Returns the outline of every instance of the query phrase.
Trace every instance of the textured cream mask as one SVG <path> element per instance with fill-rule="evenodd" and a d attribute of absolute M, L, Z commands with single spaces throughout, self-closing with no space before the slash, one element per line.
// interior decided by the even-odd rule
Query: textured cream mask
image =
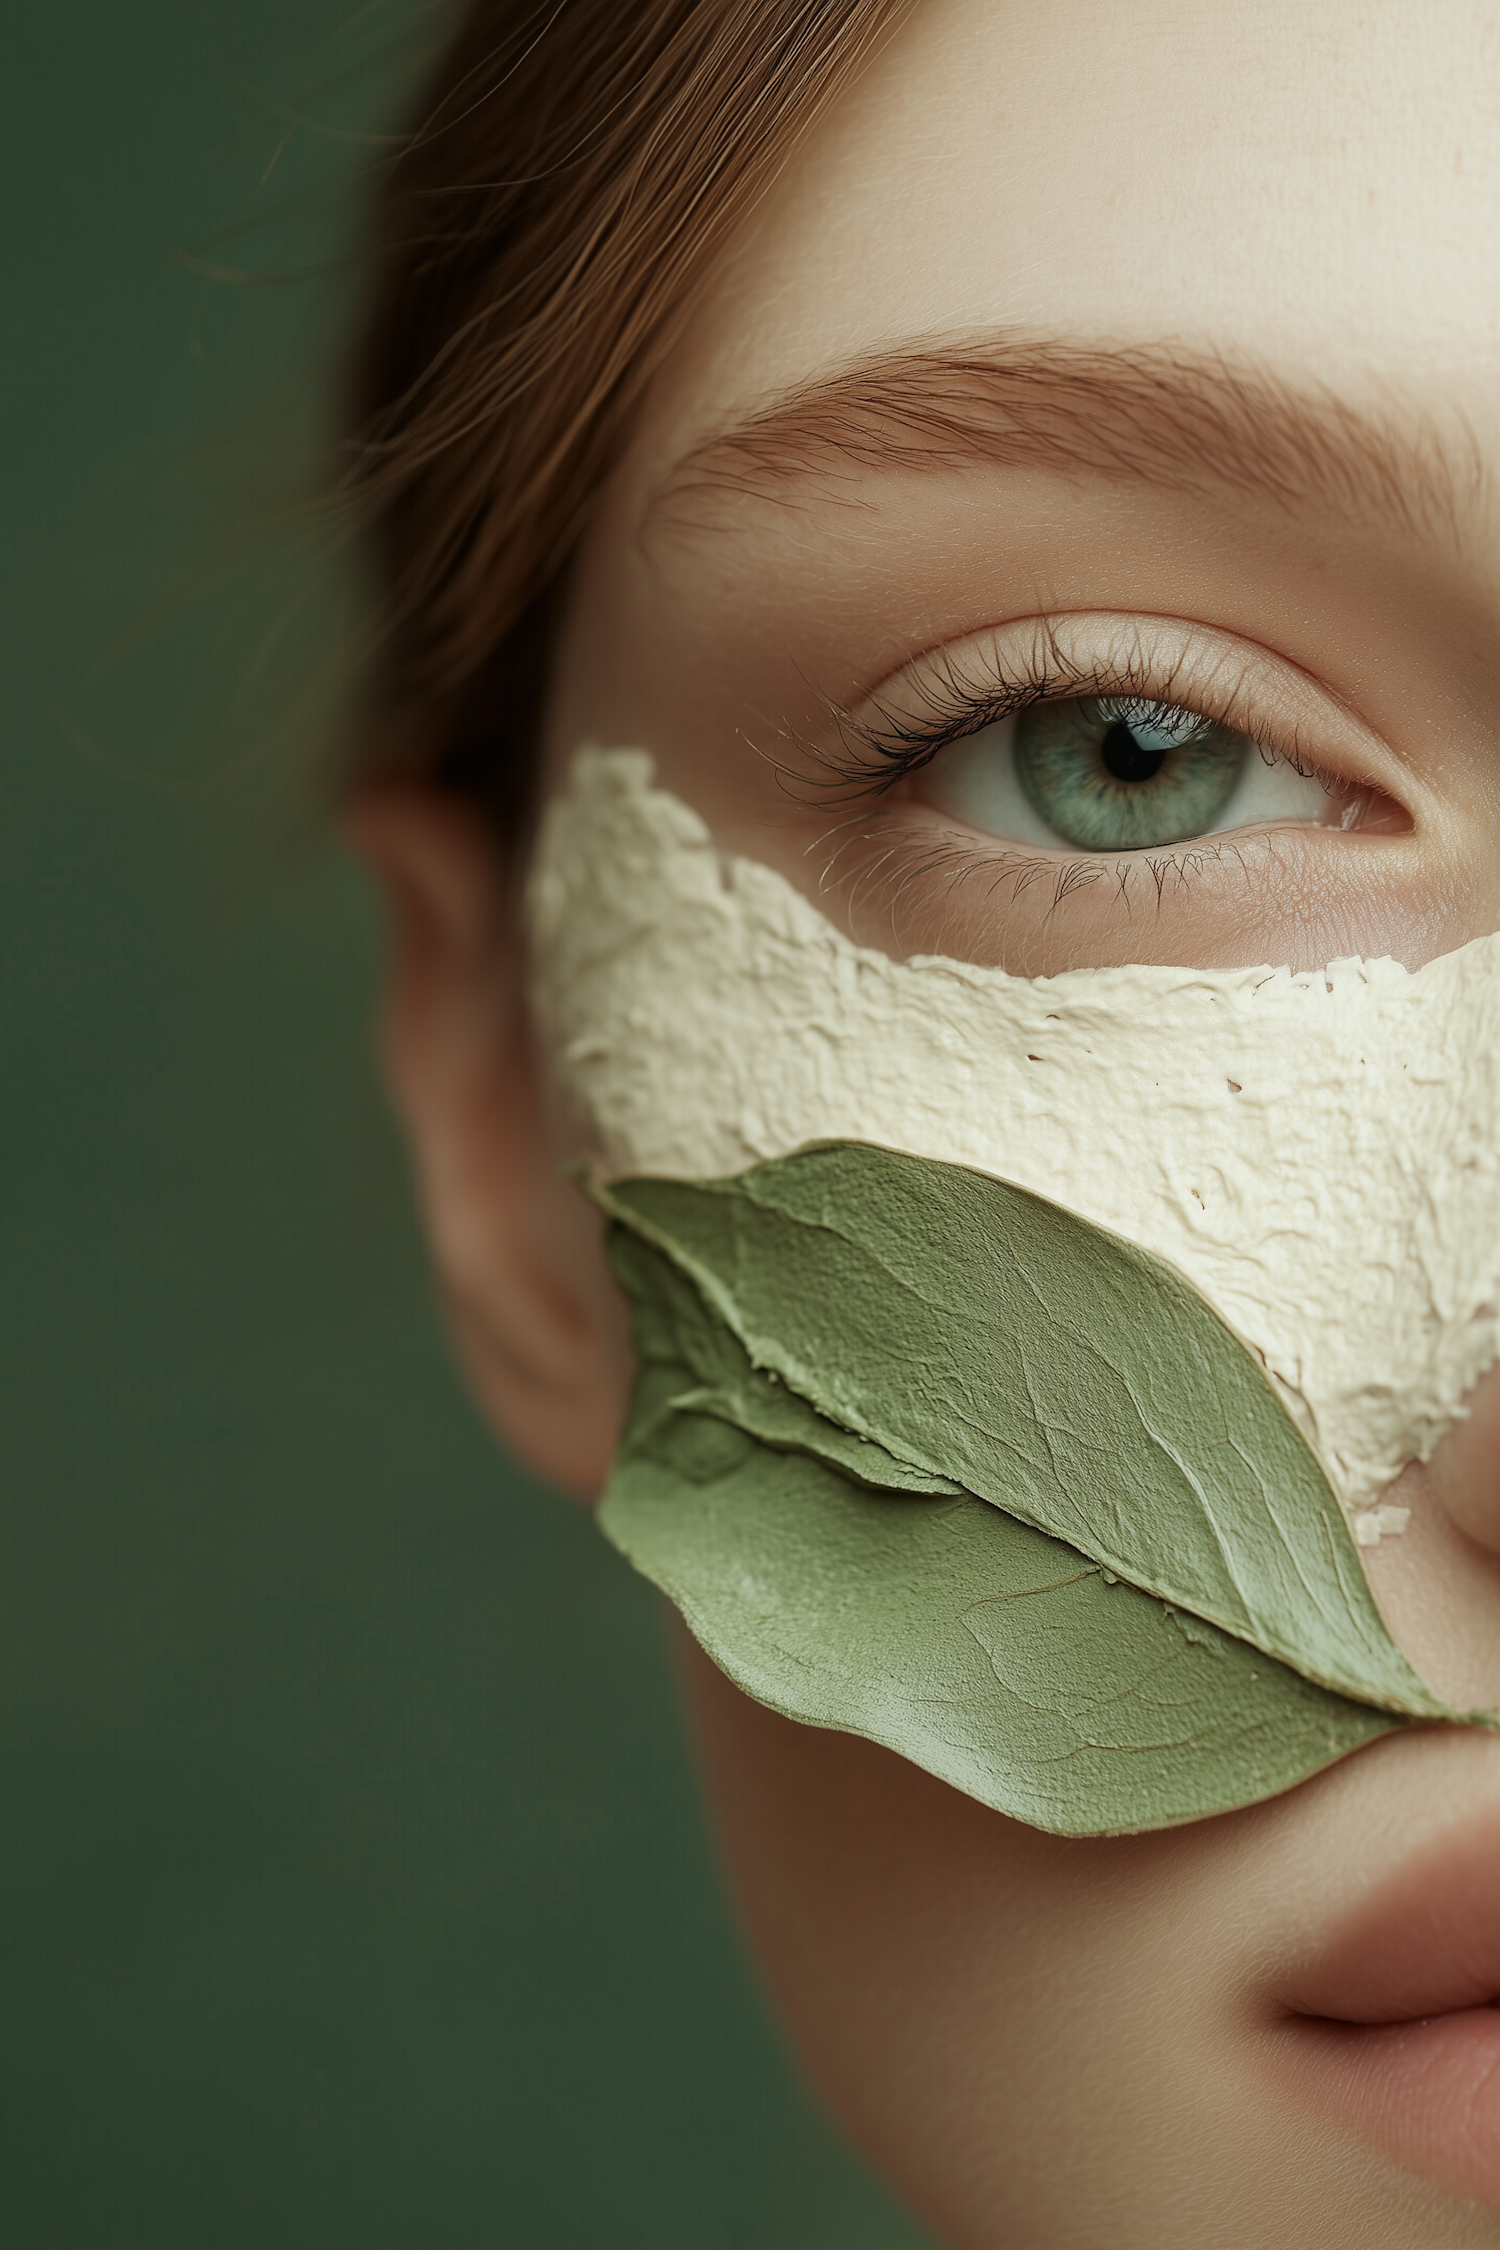
<path fill-rule="evenodd" d="M 1495 1353 L 1494 971 L 1500 940 L 1486 940 L 1411 976 L 1389 962 L 1341 964 L 1316 977 L 1135 968 L 1028 981 L 935 958 L 899 963 L 854 946 L 773 870 L 719 854 L 696 814 L 654 786 L 643 754 L 585 752 L 541 836 L 531 897 L 538 1012 L 583 1133 L 618 1275 L 634 1307 L 639 1380 L 600 1520 L 614 1541 L 677 1602 L 705 1647 L 744 1688 L 790 1716 L 871 1736 L 1001 1810 L 1067 1834 L 1163 1827 L 1273 1795 L 1395 1726 L 1456 1718 L 1390 1642 L 1350 1536 L 1391 1474 L 1434 1443 Z"/>
<path fill-rule="evenodd" d="M 818 1140 L 852 1138 L 988 1172 L 1063 1204 L 1172 1264 L 1257 1354 L 1351 1513 L 1363 1510 L 1411 1459 L 1426 1460 L 1469 1389 L 1500 1353 L 1500 934 L 1409 971 L 1389 960 L 1337 962 L 1317 976 L 1263 968 L 1221 974 L 1135 966 L 1026 980 L 936 957 L 899 962 L 853 944 L 771 868 L 719 854 L 698 815 L 653 785 L 646 755 L 618 751 L 581 754 L 571 795 L 553 806 L 540 842 L 533 893 L 538 1010 L 564 1083 L 592 1135 L 605 1176 L 720 1177 Z"/>

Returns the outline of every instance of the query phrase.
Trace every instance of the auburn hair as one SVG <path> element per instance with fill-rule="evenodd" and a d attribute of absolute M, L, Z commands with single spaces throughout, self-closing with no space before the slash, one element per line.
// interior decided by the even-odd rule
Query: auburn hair
<path fill-rule="evenodd" d="M 374 641 L 350 782 L 406 776 L 476 797 L 513 838 L 525 815 L 556 586 L 590 498 L 617 455 L 644 387 L 669 350 L 716 252 L 898 10 L 902 0 L 481 0 L 470 8 L 383 180 L 376 210 L 372 294 L 355 343 L 345 491 L 359 511 L 375 581 Z"/>

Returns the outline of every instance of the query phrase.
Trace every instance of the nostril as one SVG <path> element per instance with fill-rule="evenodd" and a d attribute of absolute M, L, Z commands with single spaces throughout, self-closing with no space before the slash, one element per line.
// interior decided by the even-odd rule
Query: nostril
<path fill-rule="evenodd" d="M 1427 1488 L 1455 1525 L 1479 1545 L 1500 1552 L 1500 1369 L 1499 1365 L 1482 1378 L 1466 1399 L 1464 1416 L 1454 1424 L 1435 1451 L 1428 1466 Z"/>

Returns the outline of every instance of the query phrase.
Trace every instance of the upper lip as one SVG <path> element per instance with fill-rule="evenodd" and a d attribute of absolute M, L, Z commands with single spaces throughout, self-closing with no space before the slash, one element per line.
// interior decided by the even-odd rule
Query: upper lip
<path fill-rule="evenodd" d="M 1377 1880 L 1337 1922 L 1332 1936 L 1310 1959 L 1279 1981 L 1278 1997 L 1289 2010 L 1304 2017 L 1367 2025 L 1417 2020 L 1493 2004 L 1500 1998 L 1500 1808 L 1497 1804 L 1428 1842 L 1401 1866 Z"/>

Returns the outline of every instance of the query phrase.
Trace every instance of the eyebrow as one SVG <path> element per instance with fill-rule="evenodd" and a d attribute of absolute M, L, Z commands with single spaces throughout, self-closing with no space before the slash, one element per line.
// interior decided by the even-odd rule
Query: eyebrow
<path fill-rule="evenodd" d="M 681 502 L 699 497 L 791 499 L 797 486 L 819 479 L 857 500 L 850 472 L 960 469 L 977 465 L 1043 470 L 1148 485 L 1201 497 L 1232 493 L 1270 503 L 1289 514 L 1318 513 L 1461 550 L 1464 525 L 1485 494 L 1488 479 L 1478 442 L 1460 414 L 1447 435 L 1429 418 L 1364 411 L 1325 387 L 1297 385 L 1262 367 L 1180 347 L 1023 341 L 897 351 L 795 388 L 737 425 L 696 444 L 656 490 L 646 517 L 674 517 Z"/>

